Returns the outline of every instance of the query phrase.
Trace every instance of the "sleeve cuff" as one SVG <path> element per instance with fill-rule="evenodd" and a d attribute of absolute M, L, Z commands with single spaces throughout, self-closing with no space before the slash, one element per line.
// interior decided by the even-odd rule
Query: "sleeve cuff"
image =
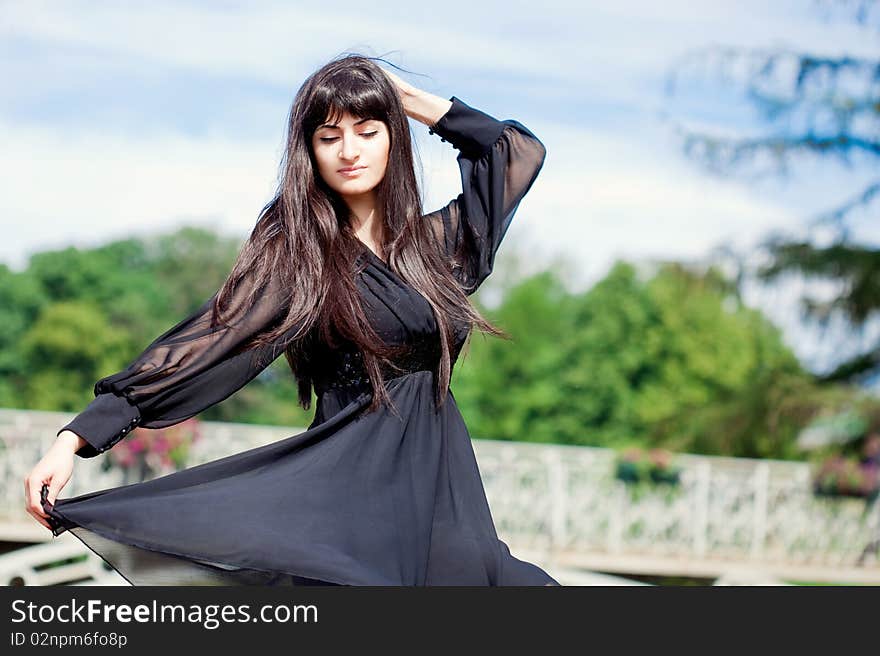
<path fill-rule="evenodd" d="M 139 410 L 125 398 L 111 393 L 104 393 L 99 395 L 75 418 L 57 432 L 56 436 L 65 430 L 72 431 L 88 442 L 77 451 L 76 455 L 85 458 L 94 457 L 109 449 L 137 426 L 141 419 Z"/>
<path fill-rule="evenodd" d="M 449 142 L 464 155 L 470 157 L 480 157 L 489 152 L 501 136 L 506 124 L 483 112 L 468 105 L 455 96 L 448 99 L 452 102 L 452 106 L 434 125 L 429 128 L 429 133 L 438 135 L 445 141 Z"/>

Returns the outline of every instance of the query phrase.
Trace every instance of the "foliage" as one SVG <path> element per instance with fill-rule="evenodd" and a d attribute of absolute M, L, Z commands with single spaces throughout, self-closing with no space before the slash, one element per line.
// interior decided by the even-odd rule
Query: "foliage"
<path fill-rule="evenodd" d="M 867 399 L 861 399 L 843 412 L 820 417 L 806 428 L 805 434 L 810 435 L 809 430 L 817 425 L 846 429 L 843 434 L 846 439 L 841 439 L 836 431 L 829 436 L 833 438 L 821 444 L 814 440 L 799 440 L 813 450 L 812 458 L 815 466 L 813 485 L 815 494 L 825 496 L 854 496 L 874 500 L 880 493 L 880 404 Z"/>
<path fill-rule="evenodd" d="M 483 312 L 513 337 L 509 341 L 474 335 L 455 367 L 452 389 L 473 437 L 618 447 L 637 443 L 646 448 L 757 457 L 802 457 L 795 445 L 796 434 L 824 408 L 843 407 L 857 395 L 854 390 L 842 385 L 819 385 L 803 370 L 774 327 L 761 314 L 743 305 L 733 284 L 715 270 L 702 270 L 665 262 L 646 268 L 619 261 L 591 290 L 570 294 L 554 267 L 511 282 L 504 289 L 499 306 Z M 15 340 L 0 340 L 1 393 L 5 406 L 78 412 L 92 399 L 95 380 L 123 369 L 147 344 L 214 293 L 232 265 L 237 244 L 191 228 L 148 240 L 128 239 L 87 251 L 72 249 L 32 256 L 30 268 L 19 274 L 0 269 L 0 297 L 10 301 L 2 310 Z M 242 390 L 200 414 L 201 419 L 301 426 L 310 425 L 312 415 L 295 404 L 296 384 L 282 357 Z M 486 287 L 473 298 L 480 306 Z"/>
<path fill-rule="evenodd" d="M 656 448 L 647 450 L 640 447 L 629 447 L 619 452 L 615 465 L 615 474 L 617 478 L 628 483 L 644 483 L 678 485 L 681 469 L 672 463 L 672 453 L 668 450 Z"/>
<path fill-rule="evenodd" d="M 863 463 L 853 457 L 834 456 L 823 462 L 814 478 L 814 490 L 816 494 L 830 496 L 852 496 L 870 498 L 875 497 L 880 489 L 880 480 L 878 463 Z"/>
<path fill-rule="evenodd" d="M 727 129 L 676 127 L 686 154 L 712 172 L 726 175 L 755 168 L 756 179 L 765 180 L 771 171 L 786 176 L 792 161 L 836 160 L 844 165 L 852 181 L 862 178 L 856 172 L 866 173 L 865 180 L 850 196 L 842 196 L 839 188 L 817 176 L 810 184 L 827 186 L 827 195 L 836 200 L 812 216 L 797 232 L 767 234 L 761 248 L 765 256 L 759 265 L 745 264 L 753 252 L 736 255 L 743 279 L 750 275 L 765 283 L 798 276 L 808 283 L 820 282 L 837 290 L 831 299 L 819 299 L 808 293 L 800 299 L 804 316 L 826 331 L 833 319 L 843 319 L 852 333 L 862 333 L 880 309 L 880 248 L 857 238 L 859 221 L 873 220 L 880 193 L 880 181 L 876 174 L 876 161 L 880 154 L 880 63 L 875 56 L 809 51 L 794 51 L 784 46 L 761 49 L 712 46 L 687 54 L 672 70 L 667 88 L 675 96 L 683 78 L 710 70 L 729 92 L 741 83 L 738 92 L 760 115 L 759 133 L 730 137 Z M 858 352 L 846 354 L 829 370 L 816 376 L 819 381 L 863 384 L 880 374 L 880 339 Z M 864 27 L 875 27 L 880 14 L 874 0 L 855 3 L 832 3 L 830 15 L 840 14 Z"/>
<path fill-rule="evenodd" d="M 757 457 L 800 458 L 794 440 L 800 428 L 824 405 L 828 391 L 817 386 L 784 343 L 777 328 L 756 311 L 743 305 L 731 283 L 716 270 L 694 271 L 673 262 L 640 272 L 631 263 L 619 262 L 591 290 L 569 295 L 552 272 L 542 272 L 510 288 L 498 309 L 487 314 L 512 335 L 513 341 L 475 339 L 456 369 L 454 390 L 475 437 L 620 447 L 639 439 L 646 445 L 699 453 Z"/>
<path fill-rule="evenodd" d="M 0 402 L 1 406 L 77 412 L 94 399 L 93 386 L 98 379 L 121 370 L 156 337 L 207 300 L 219 288 L 233 264 L 241 242 L 199 228 L 186 228 L 148 238 L 128 238 L 89 249 L 70 248 L 33 254 L 26 270 L 17 274 L 0 265 L 0 318 L 5 326 L 0 338 Z M 295 398 L 295 385 L 282 357 L 237 395 L 201 413 L 202 419 L 304 425 L 311 421 L 308 414 L 288 399 Z"/>

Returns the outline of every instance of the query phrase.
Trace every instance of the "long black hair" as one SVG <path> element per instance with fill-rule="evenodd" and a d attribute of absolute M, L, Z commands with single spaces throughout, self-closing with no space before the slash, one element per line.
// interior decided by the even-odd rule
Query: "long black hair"
<path fill-rule="evenodd" d="M 290 293 L 287 318 L 275 328 L 256 337 L 249 346 L 256 347 L 286 336 L 285 357 L 298 382 L 300 405 L 310 408 L 313 379 L 307 363 L 308 334 L 314 328 L 329 345 L 348 339 L 361 352 L 374 394 L 369 410 L 388 400 L 379 362 L 391 363 L 400 346 L 386 344 L 367 321 L 353 277 L 354 263 L 364 249 L 351 224 L 347 205 L 319 174 L 312 149 L 312 137 L 317 127 L 347 112 L 358 118 L 370 117 L 385 122 L 391 139 L 385 176 L 376 189 L 377 199 L 384 210 L 383 229 L 388 266 L 430 303 L 438 325 L 441 357 L 437 367 L 436 403 L 441 405 L 447 394 L 452 366 L 453 322 L 507 338 L 506 334 L 483 318 L 474 308 L 452 273 L 452 266 L 431 226 L 422 220 L 422 201 L 416 179 L 410 126 L 395 85 L 372 58 L 350 53 L 328 62 L 308 77 L 296 95 L 289 113 L 286 149 L 281 166 L 278 189 L 272 200 L 264 207 L 229 276 L 215 299 L 211 320 L 216 322 L 233 296 L 237 284 L 246 276 L 255 282 L 246 303 L 252 303 L 262 287 L 272 279 Z"/>

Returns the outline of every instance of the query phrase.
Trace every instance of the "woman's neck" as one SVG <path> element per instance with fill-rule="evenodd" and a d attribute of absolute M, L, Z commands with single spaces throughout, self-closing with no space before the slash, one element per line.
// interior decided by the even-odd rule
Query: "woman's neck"
<path fill-rule="evenodd" d="M 350 219 L 352 223 L 352 227 L 357 237 L 377 254 L 380 258 L 384 259 L 384 236 L 383 231 L 384 223 L 381 210 L 373 198 L 347 198 L 346 201 L 350 211 Z"/>

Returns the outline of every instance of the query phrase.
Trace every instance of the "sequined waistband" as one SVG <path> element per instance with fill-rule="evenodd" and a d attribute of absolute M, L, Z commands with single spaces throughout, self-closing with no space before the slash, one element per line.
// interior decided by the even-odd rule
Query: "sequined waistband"
<path fill-rule="evenodd" d="M 321 371 L 316 372 L 313 382 L 316 394 L 321 395 L 330 390 L 364 391 L 372 389 L 360 351 L 335 351 L 331 357 L 321 365 L 325 376 L 321 376 Z M 393 368 L 387 365 L 381 367 L 383 379 L 386 384 L 393 380 L 424 371 L 430 373 L 434 372 L 436 365 L 431 353 L 424 349 L 415 349 L 406 357 L 395 363 L 398 368 Z"/>
<path fill-rule="evenodd" d="M 342 393 L 348 396 L 353 396 L 364 392 L 368 392 L 372 390 L 368 380 L 365 382 L 360 382 L 353 384 L 341 384 L 335 381 L 328 385 L 315 385 L 315 394 L 320 397 L 327 393 Z M 392 376 L 384 375 L 383 378 L 386 387 L 395 382 L 417 374 L 434 374 L 432 370 L 421 369 L 423 370 L 412 371 L 404 373 L 396 373 Z"/>

